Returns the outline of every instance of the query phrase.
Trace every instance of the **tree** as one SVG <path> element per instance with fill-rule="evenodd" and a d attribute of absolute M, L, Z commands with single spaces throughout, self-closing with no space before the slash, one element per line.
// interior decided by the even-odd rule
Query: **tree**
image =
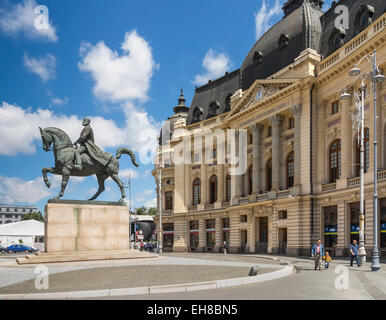
<path fill-rule="evenodd" d="M 36 212 L 29 213 L 27 214 L 22 217 L 22 221 L 29 220 L 36 220 L 42 222 L 44 222 L 44 218 L 40 211 Z"/>
<path fill-rule="evenodd" d="M 153 207 L 150 207 L 147 212 L 148 216 L 149 215 L 155 216 L 157 211 L 157 208 Z"/>
<path fill-rule="evenodd" d="M 141 208 L 135 208 L 135 211 L 137 215 L 146 215 L 147 213 L 147 208 L 143 206 L 139 207 Z"/>
<path fill-rule="evenodd" d="M 153 207 L 147 208 L 144 206 L 139 207 L 141 208 L 135 208 L 135 213 L 138 215 L 152 215 L 152 216 L 156 215 L 156 213 L 157 209 Z"/>

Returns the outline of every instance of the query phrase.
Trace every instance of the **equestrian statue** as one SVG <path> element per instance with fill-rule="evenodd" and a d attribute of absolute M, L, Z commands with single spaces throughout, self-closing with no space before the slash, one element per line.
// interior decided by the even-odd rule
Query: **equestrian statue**
<path fill-rule="evenodd" d="M 51 184 L 47 177 L 47 172 L 58 175 L 62 175 L 61 189 L 59 195 L 53 199 L 57 199 L 62 198 L 70 176 L 84 177 L 96 174 L 99 186 L 97 192 L 88 200 L 95 200 L 105 189 L 104 182 L 109 176 L 116 182 L 120 189 L 122 198 L 118 201 L 123 201 L 125 197 L 124 186 L 118 175 L 119 169 L 119 160 L 122 154 L 129 155 L 134 165 L 138 168 L 133 151 L 127 148 L 119 148 L 116 152 L 116 156 L 102 150 L 95 144 L 93 131 L 90 125 L 91 122 L 89 118 L 84 118 L 82 124 L 84 127 L 78 140 L 73 143 L 67 134 L 59 128 L 49 127 L 43 129 L 39 127 L 43 144 L 43 149 L 47 152 L 51 150 L 54 152 L 55 160 L 55 167 L 46 167 L 42 169 L 43 178 L 46 185 L 49 189 Z"/>

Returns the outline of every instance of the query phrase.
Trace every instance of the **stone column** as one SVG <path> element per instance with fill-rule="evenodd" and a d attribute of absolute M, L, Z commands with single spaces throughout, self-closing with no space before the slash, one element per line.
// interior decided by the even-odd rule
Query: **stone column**
<path fill-rule="evenodd" d="M 248 196 L 250 193 L 249 186 L 249 182 L 248 167 L 247 170 L 245 174 L 243 176 L 243 181 L 244 179 L 243 183 L 244 185 L 243 192 L 243 196 Z"/>
<path fill-rule="evenodd" d="M 206 227 L 205 222 L 207 222 L 203 219 L 200 219 L 199 222 L 199 246 L 198 251 L 203 252 L 205 247 L 206 247 Z"/>
<path fill-rule="evenodd" d="M 217 201 L 219 202 L 223 202 L 224 200 L 224 187 L 225 183 L 224 170 L 224 164 L 220 164 L 217 166 L 218 172 L 217 176 L 218 175 L 217 179 L 218 183 L 218 197 Z"/>
<path fill-rule="evenodd" d="M 238 198 L 239 198 L 241 194 L 242 184 L 242 175 L 232 175 L 231 173 L 231 205 L 239 203 L 238 202 Z M 235 138 L 235 153 L 236 157 L 239 156 L 239 138 L 238 131 L 236 131 Z M 235 167 L 239 164 L 233 164 L 232 167 Z M 232 173 L 232 169 L 230 172 Z"/>
<path fill-rule="evenodd" d="M 259 187 L 261 187 L 262 183 L 259 178 L 260 166 L 262 160 L 261 155 L 261 151 L 260 147 L 262 134 L 263 125 L 259 124 L 255 124 L 251 126 L 251 127 L 253 138 L 253 157 L 252 170 L 253 174 L 252 181 L 252 193 L 254 194 L 258 192 L 259 191 Z"/>
<path fill-rule="evenodd" d="M 300 125 L 301 123 L 301 116 L 302 108 L 300 104 L 299 104 L 292 107 L 291 110 L 294 116 L 294 186 L 299 186 L 300 184 L 300 151 L 301 141 L 300 143 L 301 131 Z"/>
<path fill-rule="evenodd" d="M 280 156 L 281 152 L 280 145 L 280 125 L 284 118 L 281 114 L 276 114 L 269 119 L 272 125 L 272 190 L 277 191 L 280 187 Z"/>
<path fill-rule="evenodd" d="M 350 236 L 349 223 L 349 214 L 346 201 L 342 201 L 338 203 L 337 208 L 337 223 L 338 233 L 336 249 L 336 255 L 339 256 L 343 256 L 349 244 L 350 240 L 349 241 Z M 322 218 L 324 219 L 324 214 L 323 210 L 321 210 L 322 214 Z M 322 231 L 324 235 L 324 230 L 322 230 Z"/>
<path fill-rule="evenodd" d="M 221 222 L 222 222 L 221 218 L 216 218 L 215 222 L 215 226 L 216 230 L 215 233 L 215 252 L 221 252 L 221 248 L 223 243 L 222 242 L 222 227 Z"/>
<path fill-rule="evenodd" d="M 253 253 L 255 252 L 255 248 L 256 230 L 256 217 L 254 216 L 253 209 L 249 219 L 250 221 L 249 226 L 250 226 L 249 230 L 250 238 L 249 244 L 250 252 Z"/>
<path fill-rule="evenodd" d="M 352 132 L 351 117 L 349 113 L 351 104 L 351 99 L 346 100 L 341 100 L 340 103 L 342 111 L 341 112 L 341 172 L 340 179 L 346 181 L 350 175 L 351 171 L 351 167 L 352 159 L 351 161 L 352 139 Z"/>

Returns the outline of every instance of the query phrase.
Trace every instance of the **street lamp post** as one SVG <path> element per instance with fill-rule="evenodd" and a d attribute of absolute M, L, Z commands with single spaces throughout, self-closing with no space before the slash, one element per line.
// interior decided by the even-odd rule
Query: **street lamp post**
<path fill-rule="evenodd" d="M 356 76 L 360 74 L 361 70 L 357 66 L 365 59 L 372 64 L 372 70 L 369 74 L 373 83 L 374 112 L 374 182 L 373 205 L 373 230 L 373 246 L 372 261 L 371 270 L 376 271 L 381 268 L 379 260 L 378 237 L 378 195 L 377 191 L 378 169 L 378 163 L 377 159 L 378 155 L 377 148 L 377 107 L 376 103 L 377 101 L 376 84 L 384 81 L 384 76 L 381 74 L 379 69 L 376 64 L 376 50 L 374 50 L 373 55 L 367 54 L 360 59 L 358 63 L 354 65 L 354 68 L 350 70 L 349 74 L 352 76 Z"/>
<path fill-rule="evenodd" d="M 162 253 L 163 236 L 162 223 L 162 166 L 160 162 L 159 167 L 159 235 L 158 252 L 161 253 Z"/>
<path fill-rule="evenodd" d="M 360 180 L 360 214 L 359 237 L 359 255 L 361 260 L 361 264 L 365 263 L 366 257 L 365 245 L 364 236 L 364 219 L 365 221 L 364 212 L 364 128 L 365 130 L 364 121 L 364 94 L 365 86 L 362 78 L 361 93 L 360 97 L 356 94 L 354 90 L 354 96 L 356 99 L 357 113 L 351 114 L 354 121 L 354 129 L 356 129 L 358 133 L 358 142 L 360 153 L 360 168 L 359 172 Z M 340 97 L 341 100 L 346 100 L 351 99 L 351 94 L 347 93 L 348 89 L 347 87 L 344 92 Z"/>

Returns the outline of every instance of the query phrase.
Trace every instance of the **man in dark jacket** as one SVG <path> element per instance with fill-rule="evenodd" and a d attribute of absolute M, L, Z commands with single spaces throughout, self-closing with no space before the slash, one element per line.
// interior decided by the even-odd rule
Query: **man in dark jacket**
<path fill-rule="evenodd" d="M 81 153 L 87 152 L 90 157 L 94 160 L 105 166 L 111 161 L 112 155 L 103 151 L 95 144 L 93 131 L 90 125 L 90 118 L 84 118 L 82 124 L 84 127 L 78 139 L 74 144 L 75 148 L 76 148 L 75 153 L 75 164 L 73 167 L 79 170 L 82 170 L 82 166 Z"/>

